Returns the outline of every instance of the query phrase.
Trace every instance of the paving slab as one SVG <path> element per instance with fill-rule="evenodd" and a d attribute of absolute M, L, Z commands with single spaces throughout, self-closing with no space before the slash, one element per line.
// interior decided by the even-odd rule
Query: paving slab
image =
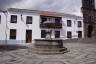
<path fill-rule="evenodd" d="M 0 51 L 0 64 L 96 64 L 96 44 L 91 44 L 83 43 L 85 44 L 81 43 L 65 43 L 67 44 L 63 44 L 68 48 L 69 51 L 70 49 L 70 52 L 63 54 L 59 54 L 55 55 L 57 54 L 53 55 L 40 55 L 29 52 L 29 49 L 21 49 L 9 51 L 3 51 L 5 52 Z"/>

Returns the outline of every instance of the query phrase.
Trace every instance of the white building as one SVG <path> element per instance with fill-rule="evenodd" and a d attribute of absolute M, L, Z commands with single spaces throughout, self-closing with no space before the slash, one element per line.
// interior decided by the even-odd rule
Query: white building
<path fill-rule="evenodd" d="M 46 33 L 51 33 L 51 38 L 56 38 L 65 39 L 63 40 L 67 39 L 82 38 L 84 37 L 83 30 L 83 21 L 82 17 L 77 16 L 69 14 L 59 13 L 54 12 L 42 11 L 35 10 L 19 9 L 11 8 L 6 11 L 0 11 L 0 44 L 20 44 L 33 43 L 35 39 L 47 38 L 46 37 Z"/>

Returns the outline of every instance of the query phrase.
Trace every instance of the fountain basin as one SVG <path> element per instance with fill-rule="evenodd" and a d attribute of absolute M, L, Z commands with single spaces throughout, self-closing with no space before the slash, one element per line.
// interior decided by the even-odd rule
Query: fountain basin
<path fill-rule="evenodd" d="M 63 46 L 63 40 L 61 39 L 56 39 L 58 38 L 54 39 L 35 39 L 34 48 L 32 49 L 36 52 L 34 53 L 43 54 L 59 54 L 67 52 L 67 48 Z"/>
<path fill-rule="evenodd" d="M 63 40 L 61 39 L 35 39 L 35 46 L 42 46 L 40 48 L 44 46 L 45 48 L 45 46 L 51 48 L 62 48 L 63 46 Z"/>

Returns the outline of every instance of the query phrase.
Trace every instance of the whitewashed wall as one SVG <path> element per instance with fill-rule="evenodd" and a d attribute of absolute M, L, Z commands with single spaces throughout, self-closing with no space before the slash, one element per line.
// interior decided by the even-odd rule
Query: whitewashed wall
<path fill-rule="evenodd" d="M 96 0 L 95 1 L 95 10 L 96 8 Z"/>
<path fill-rule="evenodd" d="M 13 43 L 17 44 L 15 43 L 21 43 L 19 44 L 24 43 L 25 45 L 26 35 L 26 30 L 29 30 L 27 29 L 32 30 L 32 40 L 36 39 L 41 37 L 41 31 L 39 27 L 39 19 L 40 21 L 39 15 L 31 13 L 23 12 L 25 13 L 21 12 L 11 12 L 11 11 L 7 14 L 9 15 L 8 18 L 8 25 L 9 31 L 8 29 L 7 35 L 8 37 L 7 38 L 9 43 L 15 44 Z M 10 37 L 10 29 L 16 29 L 17 31 L 16 40 L 10 40 L 9 35 Z M 10 23 L 11 14 L 12 15 L 17 15 L 17 23 Z M 32 24 L 26 24 L 26 16 L 32 16 L 33 18 Z M 24 21 L 21 20 L 21 15 L 22 13 L 22 17 Z"/>
<path fill-rule="evenodd" d="M 6 17 L 4 13 L 2 12 L 0 12 L 1 18 L 0 31 L 0 44 L 5 44 L 6 35 L 5 31 L 6 33 Z"/>
<path fill-rule="evenodd" d="M 63 39 L 67 39 L 67 31 L 71 31 L 72 33 L 72 38 L 78 38 L 78 32 L 76 31 L 82 31 L 83 34 L 82 35 L 84 38 L 83 27 L 83 20 L 81 18 L 71 17 L 64 17 L 62 18 L 62 22 L 63 28 L 62 26 L 61 37 L 62 35 Z M 67 27 L 67 20 L 71 20 L 72 26 L 71 27 Z M 78 21 L 82 21 L 82 27 L 78 28 Z"/>
<path fill-rule="evenodd" d="M 11 44 L 24 44 L 25 45 L 26 44 L 25 40 L 26 42 L 26 30 L 32 30 L 32 40 L 36 39 L 41 38 L 41 34 L 40 21 L 40 15 L 35 13 L 22 12 L 8 11 L 7 18 L 6 15 L 4 13 L 0 12 L 1 17 L 0 32 L 0 43 L 4 43 L 2 44 L 6 43 Z M 83 27 L 82 28 L 78 28 L 77 23 L 79 22 L 77 21 L 82 21 L 82 26 L 83 24 L 83 20 L 80 18 L 78 18 L 74 17 L 76 18 L 72 17 L 63 17 L 62 20 L 62 29 L 53 29 L 52 32 L 53 30 L 52 37 L 53 39 L 55 36 L 55 31 L 60 31 L 60 38 L 65 39 L 63 40 L 67 39 L 67 31 L 71 31 L 72 33 L 72 38 L 78 38 L 78 34 L 77 31 L 82 31 L 83 32 Z M 16 38 L 16 40 L 10 40 L 10 29 L 16 29 L 17 33 Z M 11 15 L 17 15 L 17 23 L 10 23 Z M 32 16 L 33 18 L 32 24 L 26 24 L 26 16 Z M 72 27 L 67 27 L 67 20 L 72 20 Z M 7 42 L 5 42 L 6 38 L 6 34 L 4 33 L 7 31 Z M 22 13 L 22 17 L 24 21 L 21 20 L 21 15 Z M 7 22 L 7 30 L 6 28 L 6 20 Z M 84 33 L 83 33 L 83 37 L 84 37 Z"/>

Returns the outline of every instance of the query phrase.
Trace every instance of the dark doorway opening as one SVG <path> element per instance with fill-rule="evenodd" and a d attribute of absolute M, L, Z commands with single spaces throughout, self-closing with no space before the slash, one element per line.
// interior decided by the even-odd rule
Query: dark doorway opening
<path fill-rule="evenodd" d="M 82 38 L 82 31 L 78 31 L 78 38 Z"/>
<path fill-rule="evenodd" d="M 26 30 L 26 43 L 31 43 L 32 41 L 32 30 Z"/>
<path fill-rule="evenodd" d="M 90 25 L 88 27 L 88 31 L 87 35 L 90 39 L 92 37 L 93 27 L 94 26 Z"/>
<path fill-rule="evenodd" d="M 46 30 L 41 30 L 41 38 L 46 38 Z"/>
<path fill-rule="evenodd" d="M 67 33 L 67 38 L 72 38 L 72 33 L 73 32 L 69 31 Z"/>
<path fill-rule="evenodd" d="M 55 31 L 55 38 L 60 38 L 60 31 Z"/>

